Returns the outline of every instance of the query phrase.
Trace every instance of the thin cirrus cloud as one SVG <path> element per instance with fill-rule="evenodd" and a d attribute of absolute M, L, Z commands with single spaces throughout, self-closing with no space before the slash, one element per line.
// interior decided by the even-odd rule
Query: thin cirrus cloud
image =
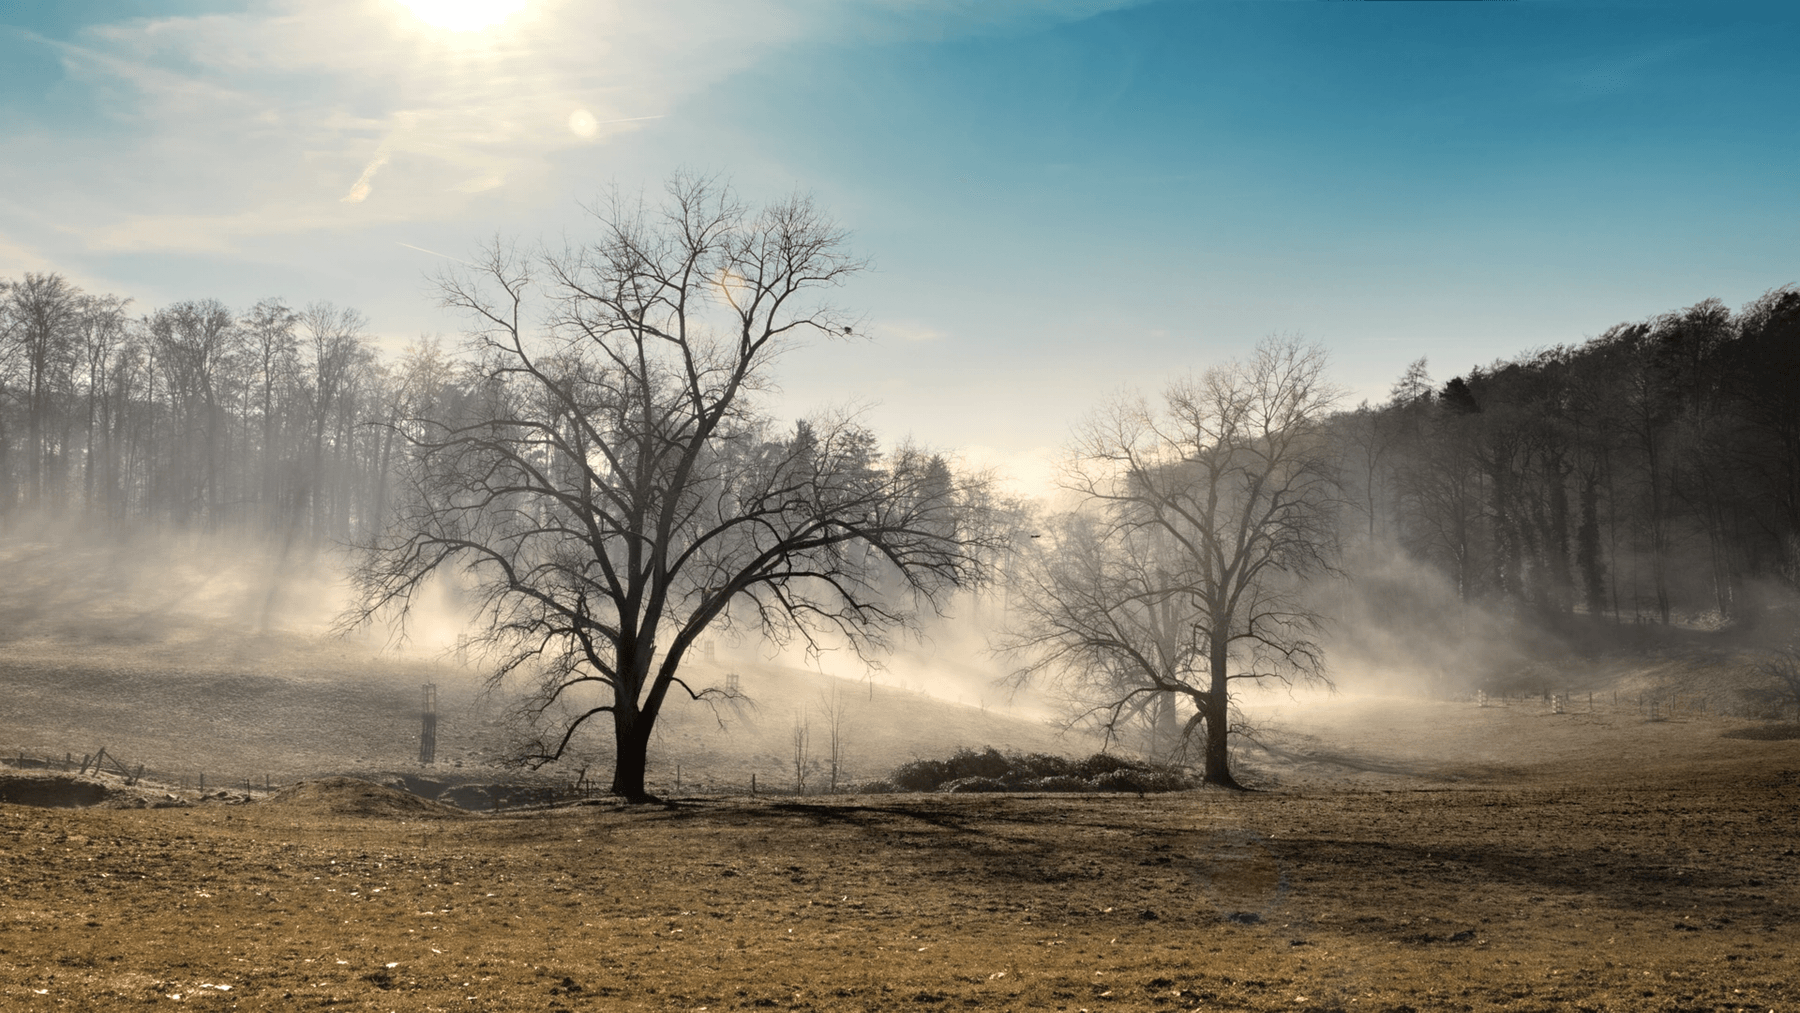
<path fill-rule="evenodd" d="M 1084 16 L 1111 0 L 989 4 L 892 0 L 852 10 L 808 0 L 750 0 L 730 5 L 694 0 L 653 5 L 603 4 L 573 0 L 252 0 L 245 11 L 91 24 L 65 40 L 40 40 L 62 64 L 62 90 L 83 97 L 90 121 L 78 132 L 47 117 L 0 131 L 0 191 L 34 194 L 33 205 L 56 208 L 53 223 L 20 210 L 14 225 L 72 253 L 170 250 L 221 251 L 254 237 L 357 228 L 372 222 L 453 220 L 476 200 L 565 200 L 577 187 L 559 177 L 558 153 L 676 117 L 682 103 L 750 67 L 839 39 L 994 31 L 1008 22 Z"/>
<path fill-rule="evenodd" d="M 225 249 L 236 239 L 322 229 L 354 228 L 369 221 L 453 219 L 476 196 L 530 181 L 549 191 L 555 152 L 650 125 L 685 97 L 791 40 L 795 28 L 769 28 L 783 19 L 714 13 L 711 30 L 678 30 L 680 11 L 540 1 L 481 31 L 456 32 L 421 21 L 394 0 L 278 1 L 249 12 L 92 25 L 67 42 L 42 41 L 57 52 L 67 87 L 86 95 L 95 116 L 80 136 L 50 122 L 25 124 L 0 142 L 0 179 L 12 193 L 34 193 L 57 207 L 56 231 L 91 250 Z"/>
<path fill-rule="evenodd" d="M 360 203 L 365 200 L 371 191 L 374 178 L 378 171 L 387 164 L 389 157 L 385 151 L 375 157 L 363 171 L 346 195 L 339 200 L 344 203 Z"/>

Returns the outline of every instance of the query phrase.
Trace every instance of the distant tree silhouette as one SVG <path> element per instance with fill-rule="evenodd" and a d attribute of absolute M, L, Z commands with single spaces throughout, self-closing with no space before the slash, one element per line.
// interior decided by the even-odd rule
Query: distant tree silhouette
<path fill-rule="evenodd" d="M 1293 339 L 1271 338 L 1260 344 L 1252 356 L 1170 384 L 1156 407 L 1137 397 L 1123 397 L 1090 417 L 1078 430 L 1064 484 L 1084 499 L 1089 513 L 1063 519 L 1038 571 L 1024 585 L 1010 647 L 1024 658 L 1017 682 L 1050 677 L 1097 701 L 1107 726 L 1159 696 L 1176 695 L 1196 708 L 1188 728 L 1204 731 L 1204 780 L 1236 788 L 1228 753 L 1232 683 L 1244 680 L 1326 679 L 1316 635 L 1321 618 L 1299 594 L 1301 577 L 1336 572 L 1337 508 L 1342 495 L 1325 423 L 1338 394 L 1326 380 L 1324 351 Z"/>

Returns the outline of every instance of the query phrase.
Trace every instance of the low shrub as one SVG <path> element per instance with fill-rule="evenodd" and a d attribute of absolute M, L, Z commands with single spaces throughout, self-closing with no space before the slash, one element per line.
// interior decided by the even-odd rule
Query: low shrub
<path fill-rule="evenodd" d="M 1073 774 L 1091 780 L 1119 770 L 1139 770 L 1150 769 L 1148 764 L 1105 753 L 1096 753 L 1077 764 Z"/>
<path fill-rule="evenodd" d="M 1080 761 L 1047 754 L 1005 754 L 987 746 L 979 751 L 963 748 L 947 759 L 918 759 L 896 768 L 885 783 L 893 791 L 992 792 L 996 791 L 1057 792 L 1126 791 L 1143 793 L 1181 790 L 1191 786 L 1190 778 L 1178 770 L 1100 752 Z"/>
<path fill-rule="evenodd" d="M 959 793 L 1004 792 L 1015 789 L 1007 783 L 995 778 L 979 776 L 971 776 L 953 780 L 942 785 L 938 790 L 942 792 Z"/>
<path fill-rule="evenodd" d="M 952 779 L 964 779 L 974 777 L 996 779 L 1002 777 L 1011 770 L 1012 764 L 1008 757 L 991 747 L 986 747 L 980 752 L 960 748 L 948 761 L 947 766 Z"/>
<path fill-rule="evenodd" d="M 965 748 L 960 749 L 947 760 L 914 760 L 895 769 L 888 779 L 902 789 L 909 791 L 936 791 L 950 782 L 973 777 L 997 779 L 1005 776 L 1011 768 L 1011 762 L 1007 756 L 989 746 L 979 752 Z"/>
<path fill-rule="evenodd" d="M 1176 772 L 1163 770 L 1118 768 L 1102 774 L 1093 779 L 1096 789 L 1105 791 L 1149 793 L 1180 790 L 1187 787 L 1186 779 Z"/>
<path fill-rule="evenodd" d="M 1030 753 L 1012 757 L 1014 774 L 1020 778 L 1035 779 L 1076 775 L 1076 764 L 1065 757 L 1041 753 Z"/>
<path fill-rule="evenodd" d="M 945 764 L 941 761 L 920 759 L 904 764 L 894 770 L 888 779 L 898 788 L 903 791 L 932 791 L 949 779 Z"/>

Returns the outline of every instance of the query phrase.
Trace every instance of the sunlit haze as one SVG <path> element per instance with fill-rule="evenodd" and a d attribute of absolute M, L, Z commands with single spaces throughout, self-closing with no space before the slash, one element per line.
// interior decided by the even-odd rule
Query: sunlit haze
<path fill-rule="evenodd" d="M 501 24 L 524 7 L 526 0 L 399 0 L 417 17 L 428 24 L 453 31 L 477 31 Z"/>

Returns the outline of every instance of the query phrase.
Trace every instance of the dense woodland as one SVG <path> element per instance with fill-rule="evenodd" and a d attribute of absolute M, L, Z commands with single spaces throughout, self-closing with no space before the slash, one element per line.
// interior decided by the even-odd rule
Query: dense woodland
<path fill-rule="evenodd" d="M 1504 360 L 1438 383 L 1420 360 L 1400 378 L 1387 402 L 1342 413 L 1334 419 L 1346 499 L 1343 537 L 1348 544 L 1394 545 L 1446 575 L 1464 599 L 1544 613 L 1585 613 L 1625 622 L 1667 623 L 1706 614 L 1745 622 L 1770 589 L 1800 585 L 1800 288 L 1773 290 L 1735 313 L 1716 300 L 1616 326 L 1589 341 Z M 256 530 L 323 543 L 368 534 L 391 507 L 402 446 L 394 425 L 445 409 L 461 397 L 458 362 L 426 340 L 385 361 L 375 351 L 360 313 L 321 302 L 296 309 L 274 298 L 236 310 L 210 299 L 146 309 L 116 296 L 85 293 L 55 274 L 0 281 L 0 519 L 53 513 L 115 526 L 162 524 L 200 530 Z"/>
<path fill-rule="evenodd" d="M 1342 470 L 1362 528 L 1345 536 L 1398 545 L 1447 576 L 1462 598 L 1550 615 L 1580 613 L 1627 622 L 1666 624 L 1695 618 L 1752 622 L 1771 591 L 1800 584 L 1800 290 L 1785 285 L 1733 312 L 1716 300 L 1613 327 L 1585 344 L 1556 347 L 1475 369 L 1437 385 L 1421 359 L 1396 383 L 1389 401 L 1338 416 Z"/>

